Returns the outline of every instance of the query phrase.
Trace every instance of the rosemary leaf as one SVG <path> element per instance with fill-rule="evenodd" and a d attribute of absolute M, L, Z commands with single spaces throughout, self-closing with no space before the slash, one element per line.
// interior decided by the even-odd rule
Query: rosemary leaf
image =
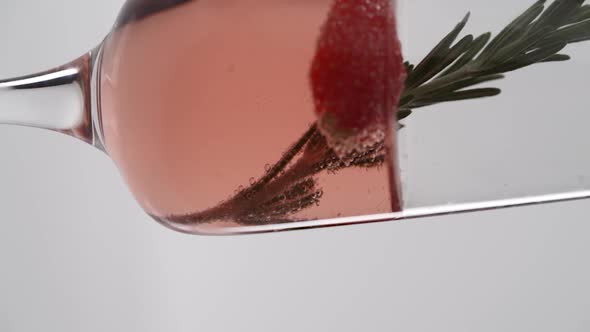
<path fill-rule="evenodd" d="M 442 95 L 430 100 L 428 98 L 424 98 L 421 102 L 428 104 L 456 101 L 463 100 L 472 99 L 495 96 L 501 93 L 501 90 L 497 88 L 482 88 L 478 89 L 474 89 L 459 91 Z"/>
<path fill-rule="evenodd" d="M 572 58 L 568 55 L 564 54 L 555 54 L 541 61 L 542 62 L 557 62 L 570 60 Z"/>

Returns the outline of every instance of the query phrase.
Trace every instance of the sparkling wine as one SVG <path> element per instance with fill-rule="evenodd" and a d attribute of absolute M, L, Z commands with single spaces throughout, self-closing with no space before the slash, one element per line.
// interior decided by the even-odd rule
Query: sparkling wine
<path fill-rule="evenodd" d="M 325 139 L 313 124 L 316 119 L 309 79 L 310 67 L 322 26 L 333 0 L 201 0 L 196 1 L 171 1 L 169 6 L 162 5 L 148 8 L 141 15 L 125 16 L 125 8 L 116 27 L 104 43 L 100 76 L 100 95 L 102 128 L 106 149 L 120 169 L 133 194 L 147 212 L 174 228 L 194 232 L 213 232 L 220 227 L 378 214 L 400 207 L 400 198 L 395 189 L 395 166 L 386 146 L 378 144 L 345 160 L 332 157 Z M 393 142 L 393 134 L 388 137 L 385 142 Z"/>

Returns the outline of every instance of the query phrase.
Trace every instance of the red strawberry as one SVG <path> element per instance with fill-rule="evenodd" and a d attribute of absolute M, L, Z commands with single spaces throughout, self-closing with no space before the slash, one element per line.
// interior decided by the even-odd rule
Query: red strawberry
<path fill-rule="evenodd" d="M 397 35 L 395 12 L 395 0 L 334 0 L 326 21 L 322 28 L 310 74 L 316 113 L 319 118 L 319 128 L 327 138 L 332 148 L 341 156 L 354 151 L 362 152 L 365 148 L 382 140 L 389 121 L 393 121 L 405 77 L 405 71 L 401 54 L 401 47 Z"/>

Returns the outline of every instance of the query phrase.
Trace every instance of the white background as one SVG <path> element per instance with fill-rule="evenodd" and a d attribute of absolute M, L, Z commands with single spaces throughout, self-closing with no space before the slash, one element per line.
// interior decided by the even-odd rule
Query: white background
<path fill-rule="evenodd" d="M 4 126 L 0 130 L 0 331 L 309 331 L 590 331 L 590 245 L 589 202 L 581 202 L 412 221 L 268 235 L 217 238 L 189 236 L 171 232 L 148 219 L 132 199 L 111 162 L 104 155 L 68 137 L 41 130 Z M 122 2 L 118 0 L 99 1 L 83 0 L 7 0 L 0 2 L 0 77 L 18 75 L 61 64 L 97 44 L 108 30 Z"/>

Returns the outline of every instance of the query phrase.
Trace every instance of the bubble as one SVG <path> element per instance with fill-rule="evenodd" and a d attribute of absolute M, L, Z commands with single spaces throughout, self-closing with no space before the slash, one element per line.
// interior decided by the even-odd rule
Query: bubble
<path fill-rule="evenodd" d="M 256 179 L 254 177 L 250 177 L 249 181 L 250 185 L 254 185 L 256 183 Z"/>

